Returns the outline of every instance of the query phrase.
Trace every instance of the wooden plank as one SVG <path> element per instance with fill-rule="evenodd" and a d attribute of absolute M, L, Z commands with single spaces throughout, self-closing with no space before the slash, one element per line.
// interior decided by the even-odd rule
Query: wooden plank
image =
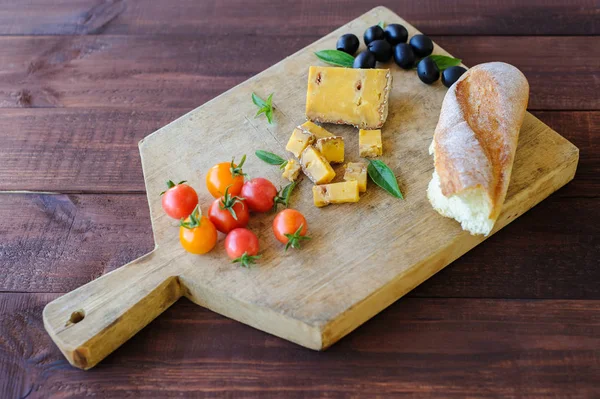
<path fill-rule="evenodd" d="M 458 35 L 591 35 L 600 33 L 598 18 L 598 2 L 594 0 L 562 1 L 558 0 L 518 2 L 506 0 L 449 2 L 441 0 L 412 1 L 372 0 L 333 1 L 301 0 L 288 3 L 261 0 L 250 3 L 239 0 L 225 0 L 206 2 L 191 0 L 179 0 L 175 7 L 170 0 L 137 1 L 53 0 L 37 0 L 29 1 L 5 0 L 0 11 L 0 35 L 70 35 L 106 33 L 118 34 L 175 35 L 220 35 L 226 32 L 231 35 L 304 35 L 310 31 L 321 36 L 374 7 L 384 5 L 401 14 L 421 30 L 433 34 Z"/>
<path fill-rule="evenodd" d="M 250 40 L 245 36 L 226 35 L 193 37 L 168 36 L 164 37 L 114 36 L 0 37 L 0 107 L 71 107 L 84 108 L 105 107 L 159 111 L 169 108 L 193 109 L 316 40 L 320 37 L 312 33 L 304 36 L 269 36 L 259 35 Z M 534 110 L 600 110 L 600 99 L 597 94 L 600 90 L 600 40 L 594 37 L 463 37 L 435 36 L 434 40 L 469 65 L 500 60 L 511 63 L 520 68 L 529 79 L 531 90 L 529 109 Z M 306 60 L 307 67 L 318 62 L 314 56 Z"/>
<path fill-rule="evenodd" d="M 184 300 L 177 303 L 93 371 L 84 373 L 69 365 L 44 331 L 40 315 L 44 305 L 57 296 L 50 294 L 0 294 L 0 310 L 3 320 L 0 326 L 0 397 L 50 396 L 58 398 L 79 396 L 120 397 L 124 396 L 155 397 L 201 395 L 224 397 L 301 398 L 316 396 L 339 397 L 404 395 L 410 397 L 561 397 L 588 398 L 600 395 L 597 377 L 600 372 L 600 301 L 569 301 L 549 300 L 537 301 L 438 299 L 403 299 L 326 352 L 313 352 L 227 319 Z"/>
<path fill-rule="evenodd" d="M 14 194 L 0 196 L 0 229 L 3 239 L 0 249 L 0 262 L 4 268 L 0 278 L 0 291 L 35 292 L 67 292 L 148 252 L 154 247 L 145 195 L 57 195 Z M 564 188 L 508 226 L 483 245 L 477 247 L 410 293 L 411 297 L 536 298 L 600 299 L 600 270 L 595 263 L 600 257 L 600 247 L 598 243 L 600 214 L 595 199 L 563 198 L 561 192 L 569 189 Z M 43 258 L 35 257 L 42 252 Z"/>
<path fill-rule="evenodd" d="M 137 143 L 146 135 L 185 113 L 187 109 L 170 109 L 154 111 L 103 109 L 4 109 L 0 110 L 0 184 L 0 190 L 29 190 L 65 192 L 145 192 Z M 535 115 L 580 148 L 580 162 L 575 180 L 557 194 L 563 196 L 598 196 L 600 192 L 600 150 L 594 138 L 600 136 L 600 112 L 534 112 Z"/>
<path fill-rule="evenodd" d="M 369 190 L 349 213 L 348 205 L 318 209 L 313 206 L 310 183 L 300 184 L 296 190 L 294 207 L 308 217 L 313 241 L 301 251 L 285 255 L 273 235 L 269 215 L 253 218 L 250 225 L 261 239 L 261 268 L 246 269 L 231 266 L 220 247 L 201 257 L 191 255 L 182 249 L 176 234 L 177 226 L 161 209 L 159 193 L 164 190 L 165 174 L 180 176 L 201 176 L 215 161 L 239 154 L 240 149 L 282 151 L 292 129 L 305 118 L 306 65 L 319 48 L 332 48 L 341 32 L 360 32 L 383 19 L 403 23 L 413 35 L 419 32 L 387 9 L 378 7 L 237 87 L 145 138 L 139 143 L 157 248 L 149 256 L 139 259 L 48 304 L 44 310 L 45 328 L 72 364 L 85 369 L 90 368 L 147 324 L 156 311 L 149 303 L 159 303 L 158 312 L 171 304 L 177 295 L 184 295 L 196 303 L 242 322 L 313 349 L 325 349 L 485 239 L 463 232 L 456 223 L 434 213 L 423 192 L 431 177 L 432 161 L 427 151 L 446 90 L 441 85 L 425 86 L 409 71 L 391 67 L 389 73 L 398 84 L 392 87 L 389 100 L 391 111 L 384 127 L 386 153 L 382 157 L 400 177 L 405 196 L 405 201 L 394 200 L 381 190 Z M 578 160 L 578 149 L 528 113 L 522 128 L 509 190 L 502 214 L 494 229 L 498 231 L 573 178 Z M 282 89 L 285 94 L 274 101 L 279 112 L 273 125 L 251 118 L 257 112 L 254 105 L 244 101 L 255 91 L 261 95 Z M 251 175 L 265 176 L 276 182 L 281 179 L 279 170 L 255 159 L 244 164 L 244 170 Z M 332 131 L 345 136 L 347 161 L 352 161 L 358 152 L 355 128 L 327 125 Z M 86 317 L 81 322 L 68 324 L 76 309 L 82 309 Z M 203 186 L 198 188 L 201 205 L 213 199 Z M 226 115 L 214 126 L 215 115 Z M 445 53 L 441 47 L 436 47 L 436 54 Z M 382 244 L 381 237 L 393 238 Z"/>

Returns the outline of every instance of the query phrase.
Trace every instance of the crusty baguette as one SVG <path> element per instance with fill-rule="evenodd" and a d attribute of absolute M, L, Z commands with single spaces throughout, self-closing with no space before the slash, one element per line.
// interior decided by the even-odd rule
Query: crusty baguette
<path fill-rule="evenodd" d="M 529 94 L 529 85 L 524 75 L 516 67 L 500 62 L 492 62 L 475 66 L 465 73 L 448 91 L 444 99 L 439 120 L 429 152 L 434 156 L 434 173 L 428 188 L 428 197 L 433 207 L 442 215 L 453 218 L 460 222 L 463 229 L 473 234 L 489 235 L 503 205 L 509 183 L 520 130 L 526 110 Z"/>

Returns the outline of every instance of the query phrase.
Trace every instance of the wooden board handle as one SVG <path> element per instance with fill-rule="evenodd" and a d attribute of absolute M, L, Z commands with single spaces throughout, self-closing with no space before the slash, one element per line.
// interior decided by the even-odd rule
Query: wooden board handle
<path fill-rule="evenodd" d="M 170 273 L 171 267 L 155 251 L 93 281 L 51 302 L 44 308 L 43 317 L 45 327 L 55 343 L 73 366 L 88 370 L 130 338 L 181 297 L 181 286 L 178 277 Z"/>

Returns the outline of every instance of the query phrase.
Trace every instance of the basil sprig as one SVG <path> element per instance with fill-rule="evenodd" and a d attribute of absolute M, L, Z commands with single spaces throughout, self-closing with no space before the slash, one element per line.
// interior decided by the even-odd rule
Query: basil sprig
<path fill-rule="evenodd" d="M 441 55 L 430 55 L 429 57 L 435 62 L 441 72 L 442 71 L 453 66 L 458 66 L 463 61 L 460 59 L 454 58 L 449 56 Z"/>
<path fill-rule="evenodd" d="M 372 181 L 393 196 L 397 198 L 404 199 L 399 187 L 397 181 L 396 177 L 391 169 L 383 162 L 379 160 L 369 160 L 369 164 L 367 168 L 367 172 Z"/>
<path fill-rule="evenodd" d="M 261 98 L 254 93 L 252 93 L 252 100 L 255 105 L 259 108 L 255 116 L 256 117 L 264 113 L 267 119 L 269 124 L 272 124 L 273 116 L 273 107 L 272 102 L 273 92 L 269 95 L 266 101 Z"/>
<path fill-rule="evenodd" d="M 280 169 L 282 169 L 286 166 L 287 162 L 288 161 L 284 159 L 277 155 L 276 154 L 261 150 L 257 150 L 255 153 L 256 156 L 263 161 L 271 165 L 276 165 L 280 167 Z"/>
<path fill-rule="evenodd" d="M 321 61 L 336 66 L 351 68 L 353 67 L 354 57 L 351 55 L 342 51 L 336 50 L 323 50 L 314 53 Z"/>

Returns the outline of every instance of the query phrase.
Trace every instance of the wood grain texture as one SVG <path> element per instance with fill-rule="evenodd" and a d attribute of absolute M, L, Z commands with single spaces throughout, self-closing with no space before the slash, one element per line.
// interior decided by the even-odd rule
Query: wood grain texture
<path fill-rule="evenodd" d="M 4 1 L 0 10 L 0 35 L 65 35 L 98 34 L 189 35 L 220 35 L 225 32 L 231 35 L 306 35 L 309 31 L 321 36 L 376 6 L 383 5 L 402 15 L 420 29 L 430 34 L 473 35 L 588 35 L 600 33 L 598 18 L 598 2 L 594 0 L 565 1 L 557 0 L 540 0 L 521 2 L 506 0 L 483 1 L 479 0 L 457 1 L 429 0 L 416 2 L 408 0 L 335 0 L 324 3 L 317 0 L 274 2 L 265 0 L 249 2 L 241 0 L 221 0 L 213 2 L 189 0 L 178 0 L 176 4 L 169 0 L 114 0 L 110 1 L 82 0 L 12 0 Z"/>
<path fill-rule="evenodd" d="M 370 189 L 351 213 L 344 206 L 316 209 L 313 205 L 310 184 L 300 184 L 293 206 L 310 219 L 313 245 L 295 253 L 293 258 L 282 254 L 280 245 L 271 234 L 271 219 L 255 217 L 250 225 L 261 239 L 261 268 L 241 269 L 223 262 L 224 254 L 221 247 L 199 258 L 183 251 L 176 233 L 176 223 L 166 217 L 160 203 L 159 193 L 163 191 L 165 174 L 200 177 L 218 159 L 226 159 L 240 148 L 281 152 L 293 128 L 304 119 L 304 97 L 307 75 L 306 65 L 318 49 L 331 47 L 341 32 L 359 32 L 383 19 L 404 24 L 413 35 L 419 32 L 385 8 L 378 7 L 237 87 L 152 134 L 139 143 L 157 249 L 147 257 L 131 263 L 48 304 L 44 310 L 44 324 L 52 338 L 73 365 L 86 369 L 94 365 L 151 320 L 138 314 L 156 314 L 155 308 L 144 310 L 144 302 L 172 304 L 173 296 L 169 281 L 176 280 L 179 292 L 198 304 L 252 326 L 313 349 L 325 349 L 485 239 L 465 233 L 454 223 L 433 213 L 424 193 L 431 174 L 431 159 L 427 151 L 446 90 L 439 84 L 424 88 L 420 82 L 406 77 L 413 72 L 391 67 L 390 72 L 397 84 L 392 88 L 389 101 L 390 113 L 384 129 L 386 154 L 382 157 L 394 170 L 399 171 L 406 201 L 393 200 L 384 192 Z M 509 193 L 494 231 L 499 230 L 573 178 L 578 160 L 578 149 L 528 113 L 522 127 Z M 260 95 L 277 89 L 282 89 L 286 96 L 276 100 L 277 116 L 273 127 L 247 117 L 255 114 L 255 107 L 243 101 L 255 91 Z M 357 152 L 356 131 L 350 127 L 327 125 L 334 133 L 345 135 L 347 159 Z M 266 177 L 275 182 L 280 172 L 266 164 L 247 162 L 244 167 L 247 173 Z M 80 323 L 64 325 L 76 309 L 84 309 L 86 316 Z M 198 191 L 201 205 L 212 199 L 203 186 Z M 217 127 L 210 124 L 215 114 L 229 113 Z M 396 238 L 382 249 L 379 240 L 383 236 Z M 436 52 L 444 54 L 444 50 L 437 46 Z"/>
<path fill-rule="evenodd" d="M 588 398 L 600 395 L 597 376 L 600 372 L 600 301 L 427 299 L 402 299 L 326 352 L 313 352 L 227 319 L 184 300 L 180 301 L 92 371 L 84 373 L 69 366 L 43 330 L 40 314 L 44 304 L 56 297 L 51 294 L 0 294 L 0 354 L 0 391 L 7 397 L 72 397 L 76 396 L 121 397 L 132 396 L 143 397 L 191 396 L 285 398 L 328 397 L 388 397 L 401 395 L 411 397 L 557 397 Z"/>
<path fill-rule="evenodd" d="M 0 107 L 56 107 L 141 109 L 157 111 L 175 107 L 193 109 L 320 38 L 310 30 L 311 34 L 303 36 L 295 35 L 256 36 L 249 40 L 247 36 L 218 35 L 149 37 L 145 36 L 108 36 L 0 37 Z M 575 109 L 600 110 L 600 100 L 597 95 L 600 90 L 600 41 L 595 37 L 471 37 L 433 36 L 434 41 L 472 66 L 479 63 L 494 61 L 506 61 L 520 68 L 528 79 L 531 87 L 529 110 Z M 307 67 L 318 62 L 314 56 L 306 60 Z"/>
<path fill-rule="evenodd" d="M 58 195 L 12 194 L 0 196 L 0 229 L 3 239 L 0 249 L 4 273 L 0 274 L 0 291 L 25 292 L 68 292 L 152 250 L 154 245 L 145 195 Z M 596 222 L 600 216 L 596 198 L 568 198 L 565 193 L 577 182 L 574 181 L 516 220 L 482 245 L 475 248 L 407 295 L 413 297 L 533 298 L 578 299 L 600 299 L 600 271 L 596 262 L 600 257 L 599 228 Z"/>
<path fill-rule="evenodd" d="M 147 135 L 190 110 L 184 109 L 170 109 L 154 111 L 103 109 L 6 109 L 0 110 L 0 184 L 0 190 L 34 190 L 58 192 L 145 192 L 137 142 Z M 532 113 L 581 149 L 577 176 L 571 184 L 557 195 L 594 197 L 600 195 L 600 151 L 597 137 L 600 137 L 600 112 L 548 112 L 536 111 Z M 202 185 L 200 181 L 193 181 L 192 185 Z"/>

